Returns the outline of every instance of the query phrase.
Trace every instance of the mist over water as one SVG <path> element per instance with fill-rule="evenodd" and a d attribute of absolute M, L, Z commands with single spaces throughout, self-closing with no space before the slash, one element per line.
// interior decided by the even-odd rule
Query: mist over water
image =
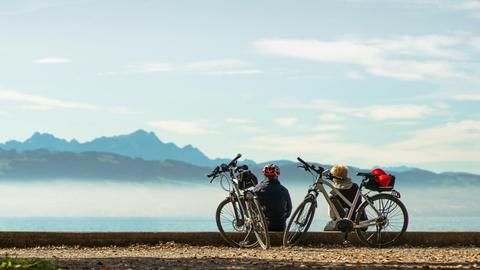
<path fill-rule="evenodd" d="M 217 206 L 228 194 L 215 182 L 210 185 L 203 185 L 193 184 L 189 186 L 161 185 L 157 183 L 141 183 L 106 181 L 102 182 L 64 181 L 27 181 L 8 183 L 4 182 L 0 183 L 1 199 L 0 217 L 214 217 Z M 452 188 L 446 189 L 433 188 L 427 189 L 400 189 L 401 199 L 407 208 L 409 215 L 447 216 L 480 215 L 480 206 L 478 198 L 480 188 Z M 307 194 L 308 186 L 298 185 L 288 186 L 294 210 Z M 327 216 L 327 204 L 321 195 L 318 201 L 317 216 Z"/>
<path fill-rule="evenodd" d="M 30 181 L 32 182 L 0 183 L 0 189 L 3 193 L 0 197 L 0 217 L 201 217 L 214 216 L 217 205 L 227 194 L 215 185 L 208 186 L 196 185 L 182 187 L 168 186 L 167 187 L 152 183 L 112 182 L 97 183 L 77 181 Z"/>
<path fill-rule="evenodd" d="M 1 195 L 0 200 L 0 230 L 55 231 L 217 231 L 215 220 L 215 212 L 219 203 L 229 194 L 220 187 L 218 181 L 208 185 L 207 179 L 204 184 L 194 184 L 188 185 L 110 181 L 97 182 L 87 181 L 20 181 L 0 184 Z M 480 206 L 478 198 L 480 188 L 451 187 L 453 188 L 430 188 L 424 189 L 400 188 L 401 200 L 407 208 L 409 215 L 409 231 L 456 231 L 477 231 L 480 213 Z M 322 231 L 328 221 L 327 204 L 320 195 L 311 231 Z M 285 185 L 289 190 L 292 200 L 293 212 L 307 194 L 308 185 Z M 371 192 L 371 196 L 377 193 Z"/>

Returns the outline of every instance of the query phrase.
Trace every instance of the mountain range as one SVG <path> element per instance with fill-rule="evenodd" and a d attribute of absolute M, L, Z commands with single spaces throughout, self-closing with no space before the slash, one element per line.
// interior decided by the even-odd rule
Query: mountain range
<path fill-rule="evenodd" d="M 232 159 L 210 159 L 198 149 L 190 145 L 181 148 L 172 143 L 164 143 L 152 132 L 147 132 L 142 129 L 130 134 L 110 137 L 103 137 L 97 138 L 89 142 L 81 143 L 74 139 L 70 141 L 57 138 L 50 134 L 46 133 L 34 133 L 30 138 L 23 142 L 12 140 L 0 145 L 0 148 L 7 150 L 15 150 L 21 152 L 27 150 L 46 149 L 52 151 L 66 151 L 78 153 L 90 151 L 105 152 L 113 153 L 133 158 L 141 158 L 147 160 L 156 160 L 160 161 L 171 160 L 177 160 L 199 166 L 215 166 L 222 163 L 228 162 Z M 250 164 L 257 164 L 252 160 L 247 159 L 243 163 Z M 237 154 L 232 153 L 232 158 Z"/>
<path fill-rule="evenodd" d="M 141 129 L 131 134 L 111 137 L 101 137 L 90 142 L 82 143 L 72 139 L 69 143 L 65 140 L 56 138 L 52 135 L 36 133 L 24 142 L 10 141 L 0 145 L 0 181 L 19 181 L 58 179 L 101 180 L 114 180 L 140 182 L 152 181 L 164 183 L 196 183 L 205 184 L 209 182 L 206 176 L 214 167 L 223 163 L 228 163 L 232 159 L 218 159 L 212 160 L 207 157 L 199 150 L 189 145 L 179 149 L 174 143 L 162 143 L 153 132 L 147 133 Z M 480 187 L 480 175 L 452 172 L 447 172 L 439 174 L 416 168 L 402 166 L 382 168 L 388 173 L 396 174 L 397 179 L 396 186 L 407 186 L 416 188 L 461 186 L 466 187 Z M 313 181 L 308 173 L 296 167 L 300 164 L 290 161 L 283 160 L 271 161 L 257 164 L 252 160 L 243 160 L 238 164 L 248 164 L 253 173 L 261 177 L 261 170 L 266 163 L 273 163 L 280 166 L 282 182 L 292 185 L 304 185 Z M 356 183 L 361 179 L 354 175 L 360 171 L 369 173 L 370 169 L 363 169 L 349 166 L 349 175 Z M 331 165 L 314 163 L 329 170 Z"/>

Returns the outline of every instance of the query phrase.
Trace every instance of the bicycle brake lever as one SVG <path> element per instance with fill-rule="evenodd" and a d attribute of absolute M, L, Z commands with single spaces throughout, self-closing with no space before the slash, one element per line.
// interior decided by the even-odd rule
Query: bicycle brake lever
<path fill-rule="evenodd" d="M 214 182 L 212 181 L 218 176 L 215 176 L 211 179 L 210 183 Z"/>

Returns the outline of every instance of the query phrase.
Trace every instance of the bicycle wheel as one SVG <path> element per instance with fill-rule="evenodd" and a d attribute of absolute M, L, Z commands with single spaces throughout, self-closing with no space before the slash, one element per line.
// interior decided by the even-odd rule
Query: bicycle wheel
<path fill-rule="evenodd" d="M 314 216 L 315 212 L 315 200 L 311 198 L 307 198 L 297 207 L 293 215 L 290 219 L 286 228 L 284 235 L 283 241 L 283 245 L 292 247 L 298 245 L 302 241 L 306 234 L 310 226 Z"/>
<path fill-rule="evenodd" d="M 242 212 L 238 200 L 234 200 L 231 198 L 227 198 L 219 204 L 216 213 L 216 223 L 219 230 L 222 236 L 227 242 L 233 246 L 238 247 L 254 247 L 258 245 L 255 234 L 251 231 L 251 226 L 247 226 L 246 217 Z"/>
<path fill-rule="evenodd" d="M 250 218 L 255 234 L 257 238 L 258 242 L 263 249 L 268 249 L 270 246 L 270 238 L 268 230 L 268 224 L 267 222 L 261 206 L 257 198 L 251 194 L 247 192 L 247 211 L 249 211 Z"/>
<path fill-rule="evenodd" d="M 370 200 L 371 204 L 365 201 L 359 206 L 355 221 L 355 225 L 363 225 L 362 228 L 356 228 L 356 233 L 361 242 L 371 247 L 387 247 L 395 244 L 401 239 L 407 229 L 408 223 L 408 214 L 405 206 L 399 199 L 389 194 L 378 194 L 371 197 Z M 378 216 L 376 209 L 380 214 Z"/>

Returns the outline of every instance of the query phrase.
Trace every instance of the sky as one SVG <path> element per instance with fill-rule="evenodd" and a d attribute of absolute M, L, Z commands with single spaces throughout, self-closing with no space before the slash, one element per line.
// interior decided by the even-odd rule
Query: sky
<path fill-rule="evenodd" d="M 24 141 L 37 132 L 52 134 L 59 138 L 84 142 L 100 137 L 130 134 L 139 129 L 155 133 L 161 141 L 182 147 L 191 144 L 210 158 L 233 158 L 238 153 L 257 162 L 283 159 L 295 161 L 297 157 L 324 164 L 342 164 L 363 168 L 378 166 L 410 166 L 437 172 L 453 171 L 480 174 L 480 0 L 263 0 L 257 1 L 177 0 L 173 1 L 139 0 L 132 1 L 114 0 L 17 0 L 0 2 L 0 144 L 12 140 Z"/>

